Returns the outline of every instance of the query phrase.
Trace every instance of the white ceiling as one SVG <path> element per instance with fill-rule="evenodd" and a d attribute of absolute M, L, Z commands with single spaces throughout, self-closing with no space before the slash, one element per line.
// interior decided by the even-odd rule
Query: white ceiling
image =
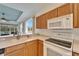
<path fill-rule="evenodd" d="M 18 22 L 23 21 L 21 20 L 26 20 L 31 17 L 35 15 L 42 10 L 52 5 L 57 5 L 54 3 L 5 3 L 2 5 L 10 6 L 8 7 L 14 8 L 18 10 L 24 11 L 23 12 L 23 13 L 18 20 Z M 53 7 L 52 6 L 52 8 L 53 8 Z"/>

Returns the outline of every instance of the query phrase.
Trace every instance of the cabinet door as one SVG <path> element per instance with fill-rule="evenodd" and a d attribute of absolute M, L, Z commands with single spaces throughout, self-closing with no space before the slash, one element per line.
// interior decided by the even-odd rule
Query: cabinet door
<path fill-rule="evenodd" d="M 38 41 L 38 56 L 43 56 L 43 41 L 39 40 Z"/>
<path fill-rule="evenodd" d="M 43 56 L 43 41 L 36 39 L 38 40 L 36 40 L 29 42 L 26 43 L 25 55 L 28 56 Z"/>
<path fill-rule="evenodd" d="M 40 17 L 42 17 L 41 22 L 41 29 L 46 29 L 47 27 L 47 23 L 46 14 L 44 14 Z"/>
<path fill-rule="evenodd" d="M 40 23 L 41 18 L 39 17 L 37 17 L 36 20 L 36 28 L 40 29 L 41 27 L 41 21 Z"/>
<path fill-rule="evenodd" d="M 67 4 L 60 6 L 58 9 L 58 16 L 61 16 L 72 13 L 73 11 L 73 4 Z"/>
<path fill-rule="evenodd" d="M 46 29 L 47 27 L 46 22 L 47 24 L 45 15 L 42 15 L 36 18 L 36 28 L 39 29 Z"/>
<path fill-rule="evenodd" d="M 47 15 L 48 19 L 49 19 L 57 17 L 57 9 L 53 9 L 55 10 L 52 10 L 48 12 L 48 17 Z"/>
<path fill-rule="evenodd" d="M 33 40 L 35 41 L 27 42 L 26 45 L 26 56 L 37 56 L 37 40 Z"/>
<path fill-rule="evenodd" d="M 77 4 L 74 4 L 74 15 L 73 26 L 75 28 L 79 28 L 79 3 L 75 3 Z"/>

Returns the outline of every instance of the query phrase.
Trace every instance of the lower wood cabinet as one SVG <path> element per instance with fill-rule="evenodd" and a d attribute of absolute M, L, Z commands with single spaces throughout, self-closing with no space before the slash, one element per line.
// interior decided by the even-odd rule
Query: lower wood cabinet
<path fill-rule="evenodd" d="M 36 40 L 28 42 L 26 44 L 26 51 L 25 49 L 26 53 L 25 55 L 28 56 L 43 56 L 43 41 L 39 40 Z"/>
<path fill-rule="evenodd" d="M 43 48 L 43 41 L 39 40 L 38 39 L 38 43 L 39 43 L 37 47 L 38 47 L 37 51 L 38 50 L 37 54 L 38 52 L 38 56 L 43 56 L 43 51 L 44 53 Z"/>
<path fill-rule="evenodd" d="M 43 41 L 37 39 L 37 40 L 30 41 L 22 44 L 13 46 L 6 48 L 5 49 L 5 56 L 43 56 Z"/>

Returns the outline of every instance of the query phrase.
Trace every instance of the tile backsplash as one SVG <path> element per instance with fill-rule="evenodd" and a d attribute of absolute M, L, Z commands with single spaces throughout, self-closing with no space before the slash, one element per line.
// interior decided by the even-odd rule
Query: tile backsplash
<path fill-rule="evenodd" d="M 64 38 L 68 38 L 72 39 L 79 36 L 79 28 L 75 29 L 63 29 L 65 30 L 61 29 L 57 30 L 43 29 L 36 29 L 36 33 L 38 33 L 42 35 L 51 36 L 49 37 L 55 36 Z M 75 37 L 74 38 L 74 36 L 75 36 Z"/>

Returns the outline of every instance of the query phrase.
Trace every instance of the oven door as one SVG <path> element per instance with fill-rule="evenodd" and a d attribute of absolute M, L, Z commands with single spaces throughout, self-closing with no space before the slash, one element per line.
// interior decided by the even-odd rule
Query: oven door
<path fill-rule="evenodd" d="M 48 42 L 45 42 L 44 45 L 44 56 L 72 56 L 72 51 L 67 50 L 57 46 L 48 44 Z"/>
<path fill-rule="evenodd" d="M 63 55 L 59 53 L 53 49 L 51 49 L 53 48 L 48 45 L 44 44 L 44 56 L 61 56 Z"/>

